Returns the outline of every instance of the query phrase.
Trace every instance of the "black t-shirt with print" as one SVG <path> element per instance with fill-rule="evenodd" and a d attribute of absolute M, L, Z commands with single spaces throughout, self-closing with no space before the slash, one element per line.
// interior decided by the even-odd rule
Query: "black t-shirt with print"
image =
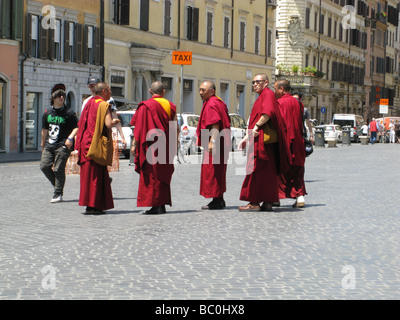
<path fill-rule="evenodd" d="M 43 114 L 42 123 L 42 128 L 48 130 L 48 136 L 46 140 L 45 148 L 50 149 L 57 149 L 65 144 L 66 140 L 72 131 L 76 128 L 78 123 L 78 119 L 75 112 L 69 108 L 64 105 L 62 108 L 58 109 L 51 107 L 47 108 Z"/>

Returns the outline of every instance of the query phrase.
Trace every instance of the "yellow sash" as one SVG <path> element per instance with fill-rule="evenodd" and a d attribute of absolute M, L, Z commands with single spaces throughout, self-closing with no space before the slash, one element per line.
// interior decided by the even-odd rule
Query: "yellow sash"
<path fill-rule="evenodd" d="M 171 107 L 170 103 L 167 99 L 163 98 L 154 98 L 154 100 L 156 100 L 159 104 L 160 102 L 160 104 L 167 113 L 170 119 L 171 119 Z"/>

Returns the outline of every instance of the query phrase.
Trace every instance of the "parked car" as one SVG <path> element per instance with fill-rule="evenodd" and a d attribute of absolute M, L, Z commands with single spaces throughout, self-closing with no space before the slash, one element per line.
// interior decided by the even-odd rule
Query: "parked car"
<path fill-rule="evenodd" d="M 246 127 L 246 123 L 244 119 L 238 114 L 234 113 L 230 113 L 229 116 L 230 116 L 231 124 L 231 133 L 232 147 L 232 151 L 237 150 L 238 145 L 240 141 L 245 135 Z"/>
<path fill-rule="evenodd" d="M 127 111 L 117 111 L 117 115 L 120 121 L 122 128 L 123 133 L 127 144 L 121 151 L 127 160 L 130 156 L 131 140 L 132 140 L 131 135 L 133 133 L 130 124 L 130 122 L 136 110 L 129 110 Z M 118 134 L 118 140 L 122 140 L 116 128 L 114 126 L 112 130 Z"/>
<path fill-rule="evenodd" d="M 180 141 L 184 143 L 188 149 L 189 154 L 194 154 L 198 153 L 198 146 L 196 146 L 197 139 L 196 134 L 197 126 L 200 118 L 198 115 L 191 113 L 184 113 L 180 114 L 177 114 L 178 123 L 180 127 L 181 132 L 180 133 Z"/>
<path fill-rule="evenodd" d="M 333 116 L 332 123 L 338 125 L 342 127 L 349 126 L 350 128 L 350 133 L 351 141 L 358 142 L 359 142 L 359 136 L 361 136 L 361 127 L 364 123 L 364 119 L 362 116 L 353 114 L 334 114 Z"/>
<path fill-rule="evenodd" d="M 337 142 L 342 142 L 342 130 L 341 126 L 332 124 L 328 124 L 330 125 L 322 125 L 318 127 L 322 127 L 325 129 L 324 134 L 324 140 L 327 141 L 327 139 L 331 138 L 335 138 Z"/>

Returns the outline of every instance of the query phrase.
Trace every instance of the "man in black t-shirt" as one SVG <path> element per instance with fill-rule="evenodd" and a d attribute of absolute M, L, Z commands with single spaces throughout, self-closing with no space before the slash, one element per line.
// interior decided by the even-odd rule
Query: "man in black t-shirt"
<path fill-rule="evenodd" d="M 47 108 L 43 114 L 41 140 L 42 156 L 40 166 L 42 171 L 54 187 L 54 195 L 50 203 L 62 202 L 63 190 L 65 183 L 65 170 L 66 164 L 74 145 L 74 138 L 78 129 L 77 127 L 78 119 L 74 111 L 66 107 L 64 103 L 66 98 L 65 87 L 63 84 L 58 84 L 53 87 L 51 97 L 51 107 Z"/>

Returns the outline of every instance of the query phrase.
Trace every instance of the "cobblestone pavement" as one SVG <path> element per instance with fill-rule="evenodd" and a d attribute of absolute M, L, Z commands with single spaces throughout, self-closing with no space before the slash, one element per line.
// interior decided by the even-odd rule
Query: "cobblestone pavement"
<path fill-rule="evenodd" d="M 241 213 L 236 208 L 245 203 L 238 200 L 243 178 L 239 173 L 244 166 L 242 152 L 234 152 L 235 158 L 228 167 L 228 191 L 226 195 L 227 209 L 220 211 L 200 211 L 201 206 L 209 202 L 198 194 L 200 173 L 199 156 L 190 156 L 191 164 L 176 165 L 172 185 L 173 207 L 167 208 L 168 214 L 153 216 L 142 215 L 143 209 L 136 207 L 138 177 L 128 160 L 121 160 L 119 172 L 111 173 L 115 207 L 103 216 L 84 216 L 84 208 L 78 206 L 79 175 L 68 175 L 63 203 L 50 205 L 53 189 L 40 171 L 38 162 L 29 162 L 0 164 L 0 275 L 0 299 L 222 299 L 400 299 L 400 255 L 399 216 L 400 146 L 389 144 L 364 146 L 355 144 L 335 148 L 316 148 L 306 163 L 307 206 L 303 209 L 292 209 L 293 200 L 284 200 L 281 207 L 270 213 Z"/>

